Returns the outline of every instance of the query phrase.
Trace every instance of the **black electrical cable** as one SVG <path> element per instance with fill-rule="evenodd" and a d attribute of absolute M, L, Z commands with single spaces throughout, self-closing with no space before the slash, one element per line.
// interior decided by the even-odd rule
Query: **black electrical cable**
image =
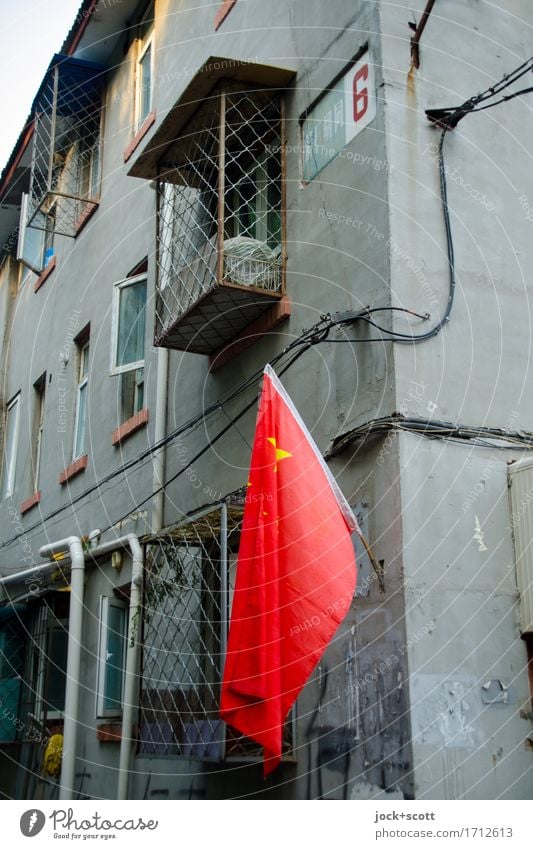
<path fill-rule="evenodd" d="M 444 143 L 447 132 L 468 114 L 492 106 L 533 90 L 529 88 L 522 90 L 485 107 L 476 108 L 478 104 L 500 93 L 533 68 L 533 56 L 497 83 L 458 107 L 438 111 L 446 114 L 451 123 L 443 128 L 439 145 L 439 168 L 441 199 L 445 226 L 450 280 L 448 300 L 444 314 L 435 326 L 424 334 L 407 334 L 387 330 L 367 317 L 374 312 L 386 310 L 407 312 L 423 319 L 429 318 L 403 308 L 392 307 L 368 308 L 352 319 L 365 321 L 389 336 L 375 339 L 351 340 L 328 340 L 332 342 L 361 343 L 388 341 L 407 344 L 425 341 L 438 334 L 449 318 L 453 305 L 456 287 L 454 249 L 450 223 L 444 157 Z M 5 548 L 70 508 L 118 476 L 135 467 L 186 432 L 203 422 L 212 414 L 244 393 L 261 375 L 262 369 L 257 371 L 239 385 L 222 400 L 213 404 L 148 448 L 139 455 L 111 472 L 64 505 L 41 519 L 14 537 L 1 543 L 0 549 Z M 346 322 L 337 322 L 330 318 L 329 323 L 325 317 L 310 331 L 304 331 L 301 336 L 272 359 L 271 363 L 275 364 L 292 349 L 300 345 L 305 346 L 283 371 L 291 365 L 309 347 L 327 339 L 331 327 Z M 180 475 L 234 424 L 257 400 L 257 395 L 252 402 L 222 429 L 192 461 L 172 478 L 137 505 L 137 509 Z"/>
<path fill-rule="evenodd" d="M 184 433 L 191 430 L 200 423 L 204 423 L 208 417 L 237 398 L 262 376 L 263 366 L 243 381 L 222 399 L 214 403 L 160 440 L 146 449 L 138 455 L 112 471 L 61 506 L 40 519 L 11 538 L 0 543 L 0 550 L 7 547 L 47 523 L 103 487 L 105 484 L 151 457 L 163 447 L 170 444 Z M 334 325 L 329 317 L 323 317 L 310 329 L 305 331 L 271 359 L 271 364 L 275 365 L 296 348 L 302 348 L 298 355 L 314 344 L 317 334 L 323 333 L 325 328 L 329 328 Z M 137 509 L 161 491 L 161 487 L 151 492 L 149 496 L 132 509 Z M 206 448 L 201 450 L 200 457 L 219 437 L 218 435 L 211 439 Z M 182 474 L 199 457 L 195 457 L 178 472 Z M 247 411 L 248 407 L 243 411 L 225 428 L 224 432 Z M 298 357 L 294 357 L 280 373 L 281 375 Z M 251 407 L 257 402 L 257 394 L 251 402 Z"/>
<path fill-rule="evenodd" d="M 528 87 L 512 94 L 505 96 L 494 102 L 486 105 L 478 107 L 472 110 L 470 114 L 481 111 L 489 109 L 493 107 L 509 101 L 515 98 L 524 94 L 533 92 L 533 87 Z"/>
<path fill-rule="evenodd" d="M 234 416 L 229 421 L 214 437 L 210 438 L 206 445 L 192 458 L 188 464 L 180 469 L 156 489 L 140 502 L 139 502 L 125 514 L 101 530 L 102 534 L 108 531 L 127 518 L 132 512 L 137 510 L 152 499 L 156 495 L 162 492 L 182 475 L 195 463 L 234 426 L 247 413 L 256 405 L 259 396 L 255 395 L 249 403 Z M 317 343 L 313 341 L 309 341 L 307 345 L 301 348 L 279 372 L 280 376 L 284 374 L 308 348 Z"/>

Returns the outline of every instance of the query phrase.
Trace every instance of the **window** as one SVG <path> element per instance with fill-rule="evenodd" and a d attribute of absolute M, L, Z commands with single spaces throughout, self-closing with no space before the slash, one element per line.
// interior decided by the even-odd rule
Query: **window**
<path fill-rule="evenodd" d="M 116 284 L 114 290 L 113 313 L 113 356 L 110 373 L 120 375 L 120 402 L 122 421 L 127 420 L 141 410 L 144 405 L 144 361 L 145 341 L 147 278 L 145 273 L 128 278 Z"/>
<path fill-rule="evenodd" d="M 41 458 L 42 452 L 42 445 L 44 422 L 45 396 L 46 386 L 46 373 L 44 373 L 34 385 L 35 394 L 34 401 L 34 429 L 32 451 L 33 473 L 33 491 L 37 492 L 39 488 Z"/>
<path fill-rule="evenodd" d="M 19 424 L 19 411 L 20 393 L 7 404 L 5 423 L 3 459 L 2 464 L 2 476 L 0 490 L 0 500 L 4 500 L 13 494 L 15 483 L 18 438 Z"/>
<path fill-rule="evenodd" d="M 253 760 L 261 754 L 257 743 L 243 737 L 219 719 L 219 697 L 227 634 L 243 511 L 243 504 L 235 499 L 202 511 L 175 526 L 170 535 L 154 536 L 150 541 L 150 557 L 147 561 L 144 578 L 143 630 L 139 730 L 140 755 L 179 756 L 202 759 L 244 758 Z M 292 723 L 288 720 L 283 753 L 288 754 L 292 747 Z"/>
<path fill-rule="evenodd" d="M 55 233 L 74 238 L 91 211 L 97 208 L 103 93 L 106 68 L 95 63 L 64 56 L 56 56 L 56 62 L 52 64 L 43 81 L 34 104 L 35 118 L 31 160 L 30 196 L 23 222 L 30 225 L 30 229 L 42 229 L 42 218 L 48 216 L 50 225 Z"/>
<path fill-rule="evenodd" d="M 65 705 L 66 678 L 68 647 L 69 613 L 69 592 L 55 592 L 45 597 L 41 605 L 33 610 L 33 619 L 29 628 L 30 636 L 23 681 L 25 689 L 24 706 L 35 718 L 39 729 L 49 719 L 58 719 L 63 716 Z"/>
<path fill-rule="evenodd" d="M 121 417 L 122 421 L 126 421 L 144 408 L 144 369 L 140 368 L 124 373 L 120 376 L 121 386 L 120 394 L 121 398 Z"/>
<path fill-rule="evenodd" d="M 46 679 L 45 697 L 48 717 L 52 714 L 60 715 L 64 710 L 65 706 L 66 675 L 68 648 L 68 618 L 60 619 L 55 618 L 51 623 L 48 635 L 48 665 Z"/>
<path fill-rule="evenodd" d="M 127 603 L 121 600 L 104 596 L 100 596 L 100 624 L 97 677 L 97 716 L 102 717 L 120 714 L 122 710 L 126 650 L 127 622 Z"/>
<path fill-rule="evenodd" d="M 248 167 L 245 174 L 241 168 L 232 169 L 232 164 L 228 165 L 230 186 L 226 198 L 226 239 L 238 236 L 259 240 L 275 250 L 281 243 L 281 165 L 279 154 L 264 151 Z"/>
<path fill-rule="evenodd" d="M 75 429 L 73 456 L 74 460 L 86 453 L 86 434 L 87 404 L 90 345 L 88 339 L 78 345 L 78 374 Z"/>
<path fill-rule="evenodd" d="M 20 619 L 20 612 L 10 614 L 7 608 L 3 608 L 0 624 L 0 705 L 3 709 L 0 713 L 0 742 L 11 742 L 17 739 L 23 729 L 19 712 L 25 648 L 25 622 Z"/>
<path fill-rule="evenodd" d="M 152 108 L 153 82 L 153 66 L 154 56 L 153 35 L 154 31 L 153 22 L 153 7 L 152 5 L 145 15 L 139 29 L 139 38 L 136 71 L 136 128 L 139 129 L 149 115 Z"/>
<path fill-rule="evenodd" d="M 40 212 L 35 215 L 30 226 L 26 224 L 28 213 L 28 194 L 23 194 L 22 196 L 18 246 L 17 251 L 17 259 L 24 265 L 36 274 L 40 274 L 53 257 L 54 251 L 55 206 L 52 206 L 46 214 Z"/>

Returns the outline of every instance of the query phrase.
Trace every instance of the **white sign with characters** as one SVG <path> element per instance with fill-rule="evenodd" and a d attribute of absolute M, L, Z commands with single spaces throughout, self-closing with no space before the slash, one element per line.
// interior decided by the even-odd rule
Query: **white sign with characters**
<path fill-rule="evenodd" d="M 304 148 L 303 163 L 303 177 L 305 181 L 310 181 L 331 161 L 366 127 L 373 121 L 376 115 L 376 101 L 374 69 L 367 50 L 334 85 L 320 99 L 305 118 L 302 128 Z"/>

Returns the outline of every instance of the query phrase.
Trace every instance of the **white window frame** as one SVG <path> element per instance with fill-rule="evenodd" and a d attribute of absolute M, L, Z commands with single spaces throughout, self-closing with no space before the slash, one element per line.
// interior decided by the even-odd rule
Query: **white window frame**
<path fill-rule="evenodd" d="M 101 595 L 99 607 L 99 627 L 96 686 L 96 718 L 103 718 L 113 716 L 122 716 L 126 673 L 126 657 L 128 634 L 128 617 L 127 612 L 129 607 L 126 601 L 113 597 Z M 106 692 L 105 686 L 106 682 L 107 644 L 107 635 L 109 619 L 109 607 L 115 607 L 125 611 L 124 616 L 122 671 L 121 708 L 104 708 Z"/>
<path fill-rule="evenodd" d="M 140 369 L 124 372 L 119 376 L 121 383 L 120 389 L 121 411 L 121 418 L 122 422 L 126 421 L 131 417 L 135 416 L 144 408 L 145 390 L 144 367 L 140 368 Z M 124 394 L 125 390 L 124 383 L 124 379 L 129 373 L 134 375 L 138 372 L 141 372 L 141 379 L 135 379 L 134 387 L 132 411 L 130 415 L 125 415 L 123 410 L 124 404 Z M 143 404 L 139 407 L 140 386 L 142 386 L 142 390 Z"/>
<path fill-rule="evenodd" d="M 130 363 L 121 366 L 117 364 L 119 339 L 119 321 L 120 301 L 121 291 L 130 286 L 145 280 L 147 285 L 147 272 L 142 273 L 125 279 L 114 284 L 112 310 L 112 338 L 111 353 L 110 374 L 111 376 L 142 368 L 145 366 L 145 356 L 140 360 Z M 144 341 L 143 351 L 146 347 L 146 338 Z M 146 310 L 147 300 L 146 298 L 144 310 Z M 146 334 L 146 324 L 145 326 L 145 336 Z"/>
<path fill-rule="evenodd" d="M 12 496 L 15 488 L 18 447 L 20 416 L 20 405 L 21 394 L 19 391 L 11 400 L 6 407 L 4 434 L 4 440 L 2 448 L 2 463 L 0 485 L 0 500 L 4 500 Z M 15 409 L 14 436 L 11 456 L 7 458 L 6 454 L 9 414 Z M 7 476 L 6 486 L 4 492 L 4 482 L 6 472 Z"/>
<path fill-rule="evenodd" d="M 19 225 L 19 233 L 17 246 L 16 259 L 32 272 L 40 276 L 45 267 L 44 260 L 45 260 L 46 242 L 47 233 L 44 229 L 28 227 L 27 218 L 28 220 L 29 196 L 26 192 L 21 195 L 21 207 Z M 35 264 L 25 256 L 25 249 L 26 239 L 28 228 L 39 235 L 40 242 L 38 246 L 38 251 L 39 255 Z"/>
<path fill-rule="evenodd" d="M 151 23 L 144 36 L 138 39 L 137 56 L 135 66 L 135 126 L 136 130 L 140 129 L 152 110 L 153 106 L 154 82 L 154 60 L 155 56 L 154 43 L 154 24 Z M 142 62 L 146 54 L 149 49 L 151 49 L 150 60 L 150 83 L 149 106 L 147 114 L 141 119 L 142 78 Z M 149 17 L 153 12 L 153 7 L 150 7 L 145 17 Z"/>
<path fill-rule="evenodd" d="M 82 450 L 79 450 L 78 441 L 79 435 L 78 431 L 80 420 L 80 396 L 83 391 L 88 392 L 89 370 L 90 344 L 90 337 L 83 342 L 79 346 L 78 380 L 76 394 L 76 410 L 73 445 L 73 454 L 72 459 L 73 461 L 86 454 L 86 445 L 84 445 Z M 88 408 L 86 399 L 84 411 L 85 423 L 85 429 L 87 424 L 87 412 Z M 86 373 L 84 373 L 84 367 L 86 363 Z"/>
<path fill-rule="evenodd" d="M 37 624 L 37 632 L 31 635 L 33 656 L 36 665 L 33 671 L 36 683 L 35 692 L 35 716 L 39 718 L 45 715 L 47 720 L 62 720 L 64 716 L 64 710 L 50 710 L 46 701 L 47 697 L 46 688 L 48 681 L 51 667 L 60 668 L 50 654 L 50 642 L 51 632 L 55 629 L 61 629 L 66 633 L 67 645 L 67 659 L 68 657 L 69 627 L 69 620 L 68 616 L 57 617 L 55 612 L 45 607 L 41 607 Z M 66 679 L 67 663 L 66 659 L 64 672 Z"/>
<path fill-rule="evenodd" d="M 36 429 L 34 449 L 34 468 L 33 473 L 34 493 L 39 490 L 40 473 L 40 469 L 42 454 L 42 444 L 44 429 L 44 420 L 46 393 L 46 373 L 44 373 L 42 379 L 33 386 L 36 394 L 36 415 L 35 417 Z"/>

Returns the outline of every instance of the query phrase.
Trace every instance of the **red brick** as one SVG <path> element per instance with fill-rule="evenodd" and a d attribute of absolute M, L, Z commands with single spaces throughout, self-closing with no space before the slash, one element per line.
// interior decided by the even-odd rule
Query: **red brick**
<path fill-rule="evenodd" d="M 151 111 L 124 152 L 124 161 L 126 163 L 156 120 L 156 113 Z"/>
<path fill-rule="evenodd" d="M 21 515 L 29 511 L 29 510 L 40 502 L 41 494 L 40 490 L 36 492 L 20 504 L 19 511 Z"/>
<path fill-rule="evenodd" d="M 149 411 L 146 407 L 126 421 L 114 430 L 112 436 L 112 445 L 118 445 L 149 422 Z"/>
<path fill-rule="evenodd" d="M 219 9 L 215 17 L 214 24 L 215 31 L 217 30 L 225 19 L 235 4 L 237 0 L 223 0 Z"/>
<path fill-rule="evenodd" d="M 65 484 L 75 476 L 86 469 L 88 465 L 88 455 L 83 455 L 78 458 L 59 474 L 59 482 L 62 486 Z"/>
<path fill-rule="evenodd" d="M 37 292 L 42 285 L 43 285 L 55 268 L 57 263 L 55 255 L 48 263 L 45 268 L 41 273 L 34 285 L 34 292 Z"/>
<path fill-rule="evenodd" d="M 88 203 L 84 211 L 80 215 L 77 220 L 75 224 L 75 236 L 78 236 L 84 227 L 98 208 L 98 203 Z"/>

